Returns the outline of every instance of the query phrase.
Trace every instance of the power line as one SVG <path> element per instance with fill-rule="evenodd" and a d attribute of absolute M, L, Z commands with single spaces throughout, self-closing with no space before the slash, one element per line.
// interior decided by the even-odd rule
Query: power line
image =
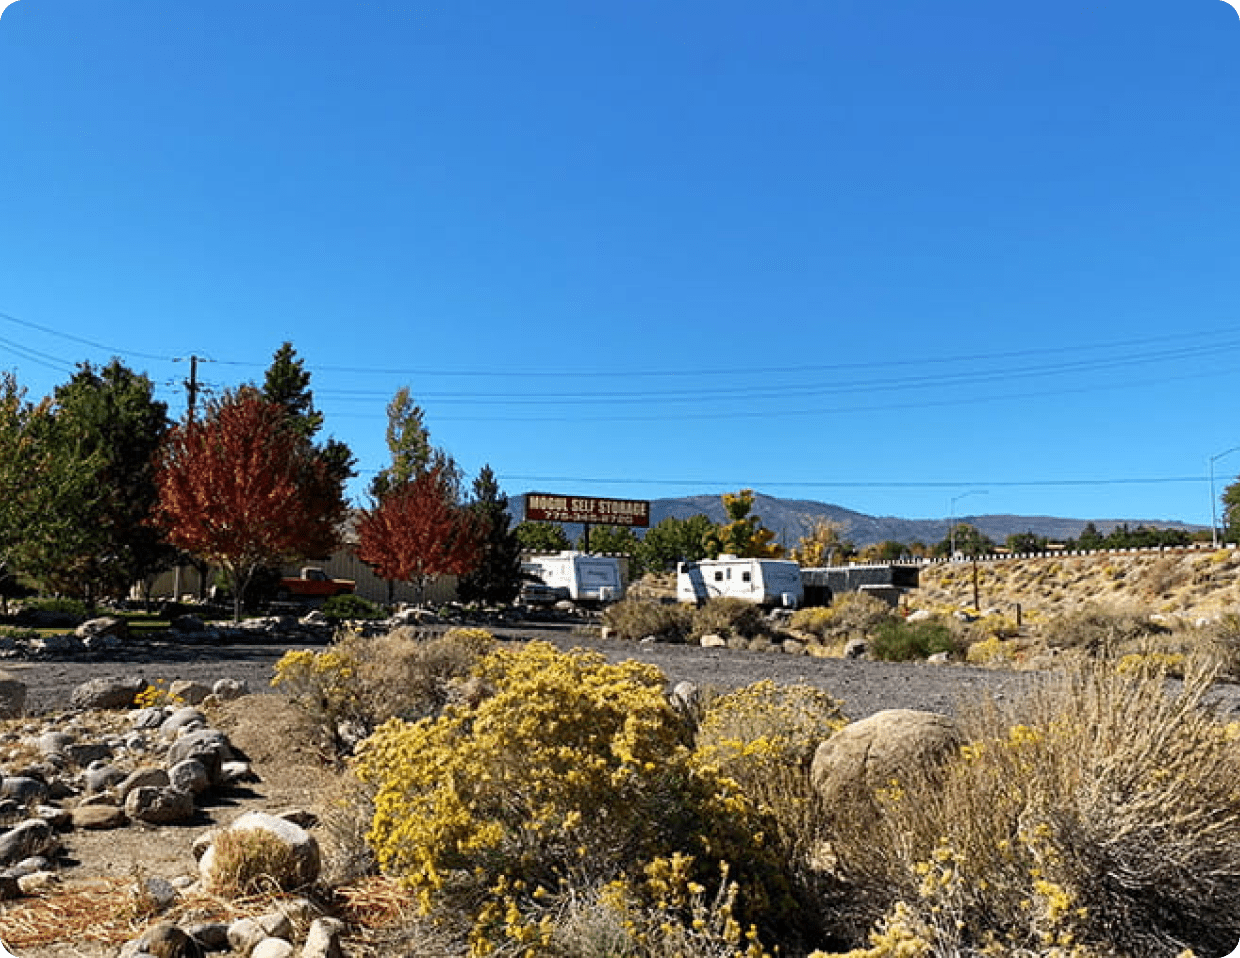
<path fill-rule="evenodd" d="M 966 481 L 820 481 L 816 480 L 794 481 L 759 481 L 750 479 L 743 482 L 700 479 L 687 480 L 673 479 L 625 479 L 566 476 L 513 475 L 504 474 L 496 477 L 508 481 L 539 483 L 566 483 L 647 486 L 719 486 L 732 488 L 908 489 L 956 489 L 966 486 L 1001 488 L 1030 487 L 1077 487 L 1134 485 L 1199 484 L 1208 482 L 1207 477 L 1171 477 L 1056 480 L 1009 480 L 991 481 L 970 479 Z"/>

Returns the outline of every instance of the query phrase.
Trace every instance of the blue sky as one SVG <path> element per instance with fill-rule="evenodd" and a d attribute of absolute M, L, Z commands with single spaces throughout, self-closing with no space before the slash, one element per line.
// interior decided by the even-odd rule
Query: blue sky
<path fill-rule="evenodd" d="M 1210 460 L 1220 488 L 1240 471 L 1236 368 L 1240 358 L 1240 15 L 1222 0 L 1016 4 L 845 0 L 375 3 L 18 0 L 0 14 L 0 361 L 37 397 L 70 377 L 75 363 L 120 358 L 153 378 L 176 417 L 185 411 L 186 357 L 205 357 L 198 375 L 215 390 L 260 378 L 277 346 L 290 339 L 306 363 L 327 431 L 353 446 L 364 481 L 386 462 L 384 404 L 404 384 L 424 408 L 432 436 L 472 474 L 489 462 L 507 490 L 647 498 L 754 488 L 776 496 L 819 499 L 873 514 L 930 517 L 977 512 L 1210 521 Z"/>

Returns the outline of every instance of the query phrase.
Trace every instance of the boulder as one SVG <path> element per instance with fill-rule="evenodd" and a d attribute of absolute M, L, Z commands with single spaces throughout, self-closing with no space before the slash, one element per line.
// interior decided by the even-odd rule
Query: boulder
<path fill-rule="evenodd" d="M 287 939 L 276 937 L 268 937 L 258 943 L 250 954 L 250 958 L 291 958 L 295 951 L 294 945 Z"/>
<path fill-rule="evenodd" d="M 176 709 L 166 716 L 160 724 L 160 732 L 165 735 L 173 735 L 182 729 L 194 727 L 202 727 L 206 725 L 206 717 L 198 708 L 191 706 L 185 706 Z"/>
<path fill-rule="evenodd" d="M 125 826 L 129 822 L 123 810 L 120 806 L 113 804 L 93 804 L 78 806 L 71 811 L 73 828 L 88 830 L 109 830 Z"/>
<path fill-rule="evenodd" d="M 48 788 L 45 782 L 32 777 L 22 776 L 5 776 L 0 782 L 0 797 L 14 800 L 20 805 L 28 805 L 45 801 L 48 794 Z"/>
<path fill-rule="evenodd" d="M 166 755 L 166 766 L 170 768 L 188 759 L 195 759 L 203 765 L 212 784 L 218 784 L 223 763 L 232 760 L 233 756 L 227 736 L 219 730 L 207 728 L 187 732 L 171 744 Z"/>
<path fill-rule="evenodd" d="M 701 637 L 699 641 L 700 646 L 704 648 L 723 648 L 727 647 L 727 641 L 721 636 L 717 634 L 706 634 Z"/>
<path fill-rule="evenodd" d="M 146 679 L 140 675 L 123 677 L 101 677 L 89 680 L 76 687 L 71 694 L 70 703 L 72 708 L 85 710 L 98 709 L 119 709 L 132 707 L 136 698 L 148 685 Z"/>
<path fill-rule="evenodd" d="M 205 791 L 212 785 L 206 768 L 196 759 L 190 758 L 179 762 L 167 770 L 164 776 L 167 783 L 183 791 L 196 795 L 200 794 Z"/>
<path fill-rule="evenodd" d="M 885 787 L 910 775 L 930 772 L 949 756 L 958 752 L 963 739 L 955 722 L 949 717 L 933 712 L 898 709 L 881 711 L 845 727 L 817 747 L 811 767 L 811 776 L 815 789 L 829 806 L 861 796 L 868 796 L 876 789 Z"/>
<path fill-rule="evenodd" d="M 204 958 L 204 951 L 200 943 L 186 932 L 170 922 L 161 922 L 149 928 L 142 937 L 143 952 L 157 958 Z"/>
<path fill-rule="evenodd" d="M 22 821 L 0 835 L 0 868 L 6 868 L 32 856 L 41 856 L 50 857 L 59 846 L 52 827 L 45 819 L 34 818 Z"/>
<path fill-rule="evenodd" d="M 8 672 L 0 671 L 0 719 L 16 718 L 21 716 L 24 712 L 27 693 L 27 685 Z"/>
<path fill-rule="evenodd" d="M 192 706 L 200 704 L 211 693 L 211 689 L 200 683 L 189 680 L 178 680 L 171 683 L 168 690 L 171 696 Z"/>
<path fill-rule="evenodd" d="M 129 635 L 129 627 L 127 621 L 121 618 L 113 616 L 104 616 L 85 621 L 75 629 L 75 635 L 80 639 L 94 638 L 105 636 L 114 636 L 118 639 L 126 639 Z"/>
<path fill-rule="evenodd" d="M 122 798 L 126 797 L 129 792 L 139 787 L 165 787 L 172 783 L 169 772 L 161 768 L 153 766 L 144 766 L 136 769 L 117 784 L 117 791 Z"/>
<path fill-rule="evenodd" d="M 301 958 L 345 958 L 340 942 L 345 926 L 340 920 L 328 917 L 315 918 L 311 924 L 306 937 L 301 954 Z"/>
<path fill-rule="evenodd" d="M 151 824 L 172 824 L 186 822 L 193 818 L 195 811 L 193 795 L 172 787 L 141 786 L 130 791 L 125 799 L 124 808 L 126 814 L 130 819 Z"/>
<path fill-rule="evenodd" d="M 212 687 L 212 693 L 222 700 L 227 701 L 241 697 L 249 692 L 248 683 L 241 680 L 223 678 L 216 681 Z"/>
<path fill-rule="evenodd" d="M 847 641 L 843 650 L 843 654 L 846 659 L 863 659 L 869 654 L 869 644 L 867 640 L 860 638 L 854 638 Z"/>

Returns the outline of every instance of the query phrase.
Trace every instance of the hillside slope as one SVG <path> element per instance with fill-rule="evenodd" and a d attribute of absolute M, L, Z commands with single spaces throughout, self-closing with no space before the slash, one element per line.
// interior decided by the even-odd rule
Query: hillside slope
<path fill-rule="evenodd" d="M 1209 617 L 1240 610 L 1240 549 L 1207 549 L 1178 552 L 1113 552 L 1088 555 L 996 560 L 976 563 L 977 604 L 981 609 L 995 608 L 1010 616 L 1018 603 L 1024 613 L 1050 614 L 1068 612 L 1091 605 L 1122 611 Z M 974 564 L 967 561 L 922 567 L 919 588 L 907 596 L 910 608 L 974 607 Z"/>

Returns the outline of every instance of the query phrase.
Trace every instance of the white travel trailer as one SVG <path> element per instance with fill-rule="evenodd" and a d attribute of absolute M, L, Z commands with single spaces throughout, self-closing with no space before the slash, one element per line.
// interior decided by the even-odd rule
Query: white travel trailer
<path fill-rule="evenodd" d="M 716 559 L 679 563 L 677 571 L 677 597 L 680 602 L 695 603 L 718 597 L 734 597 L 761 605 L 794 608 L 800 606 L 804 594 L 799 564 L 791 560 L 744 558 L 728 555 L 722 555 Z"/>
<path fill-rule="evenodd" d="M 554 601 L 564 599 L 581 602 L 612 602 L 620 599 L 624 592 L 621 559 L 615 556 L 602 556 L 572 551 L 563 551 L 556 554 L 526 556 L 522 559 L 521 570 L 528 587 L 524 591 L 528 600 Z"/>

